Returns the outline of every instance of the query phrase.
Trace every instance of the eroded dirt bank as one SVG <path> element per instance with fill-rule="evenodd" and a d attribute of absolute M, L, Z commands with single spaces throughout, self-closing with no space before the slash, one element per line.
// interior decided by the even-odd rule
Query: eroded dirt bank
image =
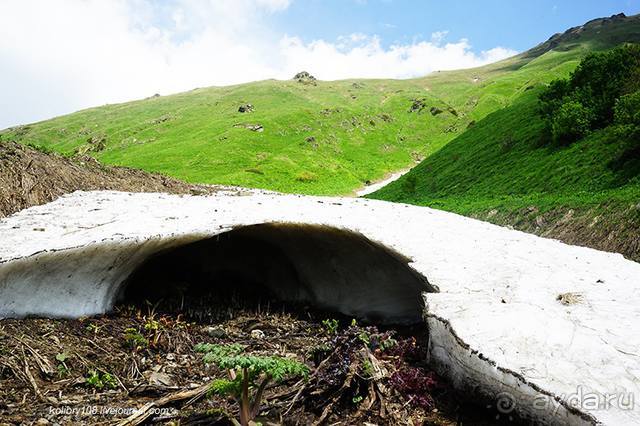
<path fill-rule="evenodd" d="M 216 190 L 213 186 L 193 185 L 161 175 L 128 168 L 103 166 L 90 156 L 68 158 L 53 153 L 43 152 L 14 142 L 2 141 L 0 145 L 0 218 L 29 207 L 49 202 L 64 194 L 79 190 L 100 190 L 107 189 L 132 192 L 163 192 L 179 194 L 190 194 L 210 193 Z"/>

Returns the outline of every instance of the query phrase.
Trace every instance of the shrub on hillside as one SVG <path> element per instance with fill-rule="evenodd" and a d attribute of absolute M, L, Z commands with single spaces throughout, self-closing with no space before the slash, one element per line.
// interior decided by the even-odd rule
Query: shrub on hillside
<path fill-rule="evenodd" d="M 552 119 L 555 113 L 562 105 L 563 101 L 571 92 L 571 87 L 568 79 L 558 79 L 551 82 L 547 88 L 539 95 L 540 105 L 540 111 L 543 117 L 547 119 Z"/>
<path fill-rule="evenodd" d="M 568 144 L 586 135 L 589 131 L 606 127 L 614 122 L 615 109 L 620 99 L 624 98 L 619 109 L 637 107 L 637 99 L 632 96 L 625 98 L 640 89 L 638 78 L 640 74 L 640 45 L 626 45 L 609 51 L 589 54 L 581 62 L 568 79 L 554 80 L 540 96 L 540 111 L 552 133 L 554 143 Z"/>
<path fill-rule="evenodd" d="M 571 143 L 587 135 L 590 131 L 594 118 L 594 113 L 588 108 L 578 101 L 569 101 L 562 104 L 558 110 L 552 122 L 552 136 L 555 143 L 560 144 L 566 144 Z"/>
<path fill-rule="evenodd" d="M 635 91 L 634 86 L 638 83 L 633 81 L 633 77 L 640 66 L 640 45 L 627 45 L 604 52 L 591 54 L 584 58 L 570 77 L 570 82 L 575 97 L 593 110 L 595 115 L 595 125 L 599 128 L 610 124 L 613 120 L 613 111 L 617 99 L 626 94 Z"/>
<path fill-rule="evenodd" d="M 618 99 L 615 105 L 614 115 L 615 123 L 622 125 L 631 125 L 640 126 L 640 91 L 631 94 L 625 95 Z"/>

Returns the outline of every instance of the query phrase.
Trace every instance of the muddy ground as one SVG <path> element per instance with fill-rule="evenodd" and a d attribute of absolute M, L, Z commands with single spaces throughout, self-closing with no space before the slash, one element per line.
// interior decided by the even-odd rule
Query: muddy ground
<path fill-rule="evenodd" d="M 258 419 L 264 424 L 308 425 L 313 424 L 351 425 L 356 424 L 385 425 L 465 425 L 514 424 L 516 419 L 495 419 L 498 413 L 484 404 L 475 404 L 455 392 L 424 362 L 425 328 L 379 328 L 349 319 L 300 307 L 292 308 L 273 302 L 261 302 L 249 306 L 233 303 L 223 303 L 203 314 L 192 311 L 166 312 L 159 306 L 120 306 L 112 315 L 75 320 L 27 319 L 7 319 L 0 321 L 0 424 L 117 424 L 228 425 L 239 414 L 238 402 L 231 396 L 211 393 L 211 384 L 217 379 L 228 377 L 228 371 L 204 363 L 203 354 L 193 349 L 199 342 L 220 345 L 241 344 L 245 355 L 274 356 L 296 361 L 307 368 L 308 376 L 286 378 L 281 382 L 272 381 L 266 388 Z"/>

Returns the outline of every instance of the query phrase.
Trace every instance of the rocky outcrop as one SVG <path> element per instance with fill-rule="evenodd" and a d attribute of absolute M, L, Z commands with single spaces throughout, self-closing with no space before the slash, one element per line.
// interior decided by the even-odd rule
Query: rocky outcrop
<path fill-rule="evenodd" d="M 426 106 L 426 100 L 423 98 L 415 98 L 417 99 L 413 99 L 411 105 L 409 109 L 409 112 L 414 112 L 418 113 L 422 111 Z"/>
<path fill-rule="evenodd" d="M 238 107 L 238 112 L 243 113 L 247 113 L 252 112 L 254 111 L 254 107 L 252 104 L 248 103 L 247 104 L 243 104 Z"/>
<path fill-rule="evenodd" d="M 293 78 L 293 80 L 298 82 L 299 83 L 310 85 L 317 85 L 317 79 L 312 75 L 306 71 L 304 71 L 297 73 Z"/>
<path fill-rule="evenodd" d="M 243 128 L 256 132 L 264 132 L 264 127 L 260 124 L 238 123 L 233 125 L 234 128 Z"/>
<path fill-rule="evenodd" d="M 590 34 L 595 37 L 599 35 L 601 39 L 603 37 L 599 33 L 606 27 L 612 24 L 640 23 L 640 15 L 626 16 L 623 12 L 609 17 L 593 19 L 582 25 L 570 28 L 562 33 L 557 33 L 552 36 L 546 41 L 523 53 L 521 57 L 528 58 L 532 58 L 537 57 L 551 50 L 561 48 L 565 46 L 578 41 L 582 38 Z M 620 40 L 609 40 L 613 45 L 625 41 L 638 41 L 638 35 L 628 31 Z M 610 36 L 615 38 L 615 34 Z"/>

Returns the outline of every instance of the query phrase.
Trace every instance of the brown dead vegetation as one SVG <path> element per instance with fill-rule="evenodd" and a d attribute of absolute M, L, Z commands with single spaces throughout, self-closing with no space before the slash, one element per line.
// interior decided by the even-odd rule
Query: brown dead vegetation
<path fill-rule="evenodd" d="M 212 186 L 188 184 L 165 176 L 122 167 L 108 167 L 100 164 L 94 158 L 87 156 L 79 156 L 68 158 L 57 154 L 45 152 L 16 143 L 2 141 L 0 145 L 0 218 L 23 209 L 49 202 L 64 194 L 79 190 L 113 190 L 133 192 L 161 192 L 181 194 L 200 194 L 213 192 L 217 189 Z"/>

